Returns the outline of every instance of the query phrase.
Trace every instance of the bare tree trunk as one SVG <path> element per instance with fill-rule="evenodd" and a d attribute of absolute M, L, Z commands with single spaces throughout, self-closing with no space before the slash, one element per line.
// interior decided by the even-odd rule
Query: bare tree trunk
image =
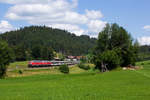
<path fill-rule="evenodd" d="M 105 72 L 104 64 L 105 63 L 101 62 L 101 72 Z"/>
<path fill-rule="evenodd" d="M 106 68 L 106 63 L 105 65 L 102 61 L 101 64 L 101 72 L 105 72 L 108 71 L 107 66 Z"/>

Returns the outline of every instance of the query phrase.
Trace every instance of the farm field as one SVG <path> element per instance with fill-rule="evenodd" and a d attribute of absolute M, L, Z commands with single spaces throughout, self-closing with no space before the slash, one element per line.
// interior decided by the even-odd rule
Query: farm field
<path fill-rule="evenodd" d="M 56 71 L 58 69 L 53 69 L 51 70 L 56 70 L 52 73 L 43 73 L 36 75 L 21 77 L 17 77 L 15 78 L 9 77 L 0 81 L 0 100 L 150 100 L 150 61 L 145 61 L 143 62 L 139 62 L 138 61 L 137 66 L 143 66 L 143 69 L 139 70 L 116 70 L 104 73 L 98 73 L 91 70 L 87 71 L 82 70 L 76 67 L 71 67 L 71 74 L 67 75 L 62 74 Z"/>

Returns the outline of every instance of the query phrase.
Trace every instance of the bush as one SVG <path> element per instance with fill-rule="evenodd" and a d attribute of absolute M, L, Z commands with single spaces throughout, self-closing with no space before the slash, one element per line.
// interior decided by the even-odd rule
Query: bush
<path fill-rule="evenodd" d="M 69 73 L 69 69 L 68 65 L 61 65 L 59 68 L 60 72 L 65 73 L 63 74 L 68 74 Z"/>
<path fill-rule="evenodd" d="M 89 67 L 91 66 L 87 65 L 81 63 L 77 65 L 79 66 L 78 67 L 85 70 L 89 70 L 91 68 Z"/>
<path fill-rule="evenodd" d="M 82 63 L 86 63 L 87 61 L 87 59 L 85 58 L 81 58 L 80 61 Z"/>
<path fill-rule="evenodd" d="M 18 70 L 19 75 L 20 74 L 23 74 L 23 71 L 22 70 Z"/>

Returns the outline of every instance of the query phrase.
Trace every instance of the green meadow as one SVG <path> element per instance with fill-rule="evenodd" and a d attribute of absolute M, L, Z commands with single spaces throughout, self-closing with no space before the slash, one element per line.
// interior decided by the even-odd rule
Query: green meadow
<path fill-rule="evenodd" d="M 70 74 L 66 75 L 63 74 L 58 71 L 57 68 L 49 69 L 24 71 L 23 75 L 24 74 L 32 72 L 39 72 L 41 73 L 27 75 L 23 76 L 24 75 L 17 77 L 8 77 L 5 79 L 1 79 L 0 82 L 0 100 L 150 100 L 150 61 L 145 61 L 143 62 L 139 62 L 138 61 L 137 66 L 141 66 L 144 68 L 137 70 L 114 70 L 109 72 L 103 73 L 101 73 L 97 71 L 90 70 L 86 71 L 80 69 L 75 66 L 74 67 L 70 67 Z M 12 71 L 14 72 L 8 72 L 12 74 L 17 73 L 18 72 Z"/>

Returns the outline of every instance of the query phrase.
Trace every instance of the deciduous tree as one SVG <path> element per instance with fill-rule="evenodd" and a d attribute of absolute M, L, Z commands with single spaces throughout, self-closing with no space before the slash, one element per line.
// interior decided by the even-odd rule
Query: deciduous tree
<path fill-rule="evenodd" d="M 120 25 L 115 24 L 109 25 L 111 24 L 107 24 L 103 31 L 99 33 L 96 49 L 95 47 L 94 52 L 94 63 L 96 64 L 97 68 L 101 69 L 102 63 L 106 64 L 108 68 L 108 69 L 112 69 L 117 67 L 118 66 L 126 66 L 130 64 L 134 65 L 136 60 L 136 57 L 138 49 L 138 42 L 134 43 L 133 40 L 130 35 L 124 28 L 119 26 Z"/>
<path fill-rule="evenodd" d="M 13 55 L 11 49 L 9 48 L 7 43 L 3 41 L 0 40 L 0 78 L 4 78 L 5 74 L 6 76 L 7 65 L 10 65 L 8 64 L 12 61 Z"/>

